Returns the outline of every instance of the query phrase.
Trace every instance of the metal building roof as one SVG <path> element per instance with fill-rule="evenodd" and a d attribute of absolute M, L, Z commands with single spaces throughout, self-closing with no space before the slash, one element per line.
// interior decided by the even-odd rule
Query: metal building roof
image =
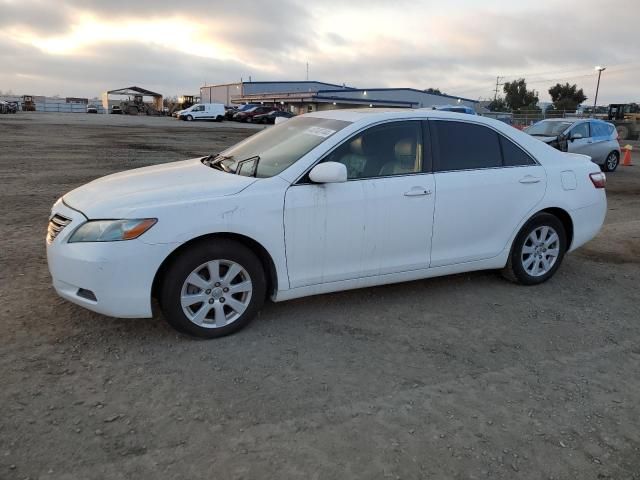
<path fill-rule="evenodd" d="M 126 95 L 132 95 L 139 94 L 147 96 L 158 97 L 162 97 L 162 94 L 158 93 L 140 87 L 134 86 L 130 86 L 132 87 L 127 87 L 120 89 L 113 90 L 107 91 L 107 94 Z"/>

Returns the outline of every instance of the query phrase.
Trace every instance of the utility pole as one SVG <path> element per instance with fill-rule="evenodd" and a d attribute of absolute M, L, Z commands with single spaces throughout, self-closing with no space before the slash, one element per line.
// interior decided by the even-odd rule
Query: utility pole
<path fill-rule="evenodd" d="M 501 83 L 500 84 L 500 80 L 505 77 L 497 76 L 496 79 L 496 86 L 494 92 L 494 101 L 498 100 L 497 99 L 497 95 L 499 90 L 500 85 L 501 86 L 505 84 Z"/>
<path fill-rule="evenodd" d="M 592 116 L 593 118 L 595 116 L 597 104 L 597 100 L 598 94 L 601 75 L 602 71 L 606 70 L 606 67 L 600 66 L 596 66 L 595 69 L 598 73 L 598 77 L 596 91 L 595 95 L 593 111 Z"/>
<path fill-rule="evenodd" d="M 306 66 L 306 79 L 308 82 L 309 78 L 309 64 L 307 61 Z"/>

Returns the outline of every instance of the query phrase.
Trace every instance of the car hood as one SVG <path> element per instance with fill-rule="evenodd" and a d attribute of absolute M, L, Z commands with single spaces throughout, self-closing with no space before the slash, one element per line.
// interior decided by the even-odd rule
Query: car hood
<path fill-rule="evenodd" d="M 64 195 L 63 200 L 68 206 L 80 211 L 89 218 L 127 218 L 169 204 L 177 204 L 210 199 L 236 194 L 255 182 L 255 178 L 236 175 L 223 172 L 204 165 L 201 158 L 188 160 L 135 169 L 106 176 L 84 185 Z"/>
<path fill-rule="evenodd" d="M 533 138 L 535 138 L 545 143 L 550 143 L 559 138 L 557 136 L 553 136 L 545 137 L 537 136 Z"/>

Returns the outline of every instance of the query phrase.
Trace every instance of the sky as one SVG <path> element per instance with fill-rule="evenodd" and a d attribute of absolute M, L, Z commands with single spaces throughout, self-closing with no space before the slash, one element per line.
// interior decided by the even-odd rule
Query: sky
<path fill-rule="evenodd" d="M 558 82 L 578 83 L 588 97 L 587 104 L 593 102 L 597 80 L 596 65 L 605 65 L 597 103 L 640 101 L 640 41 L 635 25 L 640 17 L 640 0 L 366 0 L 317 0 L 0 0 L 0 91 L 20 94 L 95 97 L 107 90 L 136 85 L 168 95 L 197 94 L 201 85 L 253 80 L 305 80 L 308 62 L 310 79 L 364 88 L 387 87 L 437 88 L 448 94 L 474 99 L 493 98 L 497 75 L 501 83 L 524 77 L 530 87 L 538 91 L 541 101 L 549 101 L 548 88 Z"/>

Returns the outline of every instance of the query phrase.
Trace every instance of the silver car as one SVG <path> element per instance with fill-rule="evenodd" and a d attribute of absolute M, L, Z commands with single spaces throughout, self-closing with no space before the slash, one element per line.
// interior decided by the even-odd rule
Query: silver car
<path fill-rule="evenodd" d="M 617 132 L 613 124 L 595 119 L 563 119 L 545 119 L 525 129 L 525 132 L 562 151 L 587 155 L 591 157 L 592 161 L 600 166 L 603 171 L 612 172 L 617 168 L 621 155 Z"/>

